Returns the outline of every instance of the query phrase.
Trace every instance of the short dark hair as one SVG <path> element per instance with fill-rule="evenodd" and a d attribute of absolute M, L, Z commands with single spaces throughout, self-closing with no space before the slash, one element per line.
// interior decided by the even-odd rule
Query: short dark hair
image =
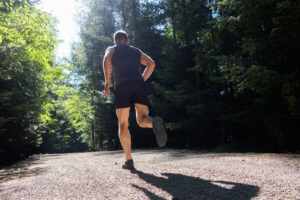
<path fill-rule="evenodd" d="M 126 32 L 122 30 L 118 30 L 120 31 L 116 31 L 114 34 L 114 39 L 115 41 L 124 40 L 128 40 L 128 36 Z"/>

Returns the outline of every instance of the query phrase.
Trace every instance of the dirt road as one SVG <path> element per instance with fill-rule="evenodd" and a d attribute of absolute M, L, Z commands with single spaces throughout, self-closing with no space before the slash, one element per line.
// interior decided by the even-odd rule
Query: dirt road
<path fill-rule="evenodd" d="M 172 199 L 176 200 L 231 199 L 300 199 L 300 155 L 256 154 L 222 154 L 202 153 L 190 151 L 166 150 L 136 150 L 133 154 L 137 171 L 133 172 L 120 169 L 124 159 L 121 151 L 38 155 L 7 169 L 0 170 L 0 199 L 6 200 L 31 199 L 104 199 L 120 200 L 137 199 Z"/>

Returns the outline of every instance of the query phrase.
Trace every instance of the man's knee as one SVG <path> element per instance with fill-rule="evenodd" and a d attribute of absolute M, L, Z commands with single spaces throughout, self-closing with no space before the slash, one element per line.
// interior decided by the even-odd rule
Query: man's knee
<path fill-rule="evenodd" d="M 128 123 L 123 123 L 119 124 L 119 135 L 118 133 L 119 137 L 130 137 L 130 134 L 128 130 Z"/>
<path fill-rule="evenodd" d="M 128 122 L 121 122 L 123 123 L 119 123 L 119 138 L 120 136 L 120 135 L 124 135 L 124 136 L 128 134 L 129 134 L 128 128 L 129 124 Z"/>
<path fill-rule="evenodd" d="M 129 123 L 127 122 L 121 122 L 123 123 L 119 123 L 119 128 L 120 130 L 124 130 L 128 129 Z"/>

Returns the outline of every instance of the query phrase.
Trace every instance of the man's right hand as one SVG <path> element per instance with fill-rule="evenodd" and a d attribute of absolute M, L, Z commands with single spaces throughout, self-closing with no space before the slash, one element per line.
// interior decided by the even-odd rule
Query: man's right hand
<path fill-rule="evenodd" d="M 109 86 L 105 86 L 105 89 L 104 94 L 106 99 L 108 99 L 109 95 L 110 95 Z"/>

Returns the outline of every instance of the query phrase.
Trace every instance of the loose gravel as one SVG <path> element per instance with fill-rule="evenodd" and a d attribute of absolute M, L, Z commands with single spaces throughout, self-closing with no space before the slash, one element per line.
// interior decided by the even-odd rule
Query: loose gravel
<path fill-rule="evenodd" d="M 229 153 L 205 153 L 183 150 L 135 150 L 133 155 L 136 171 L 131 171 L 120 169 L 124 161 L 123 151 L 112 151 L 64 154 L 47 154 L 34 156 L 9 168 L 0 170 L 0 199 L 7 200 L 25 200 L 68 199 L 72 200 L 81 199 L 119 200 L 140 199 L 160 200 L 165 199 L 171 200 L 244 199 L 283 199 L 300 200 L 300 155 L 286 154 Z"/>

